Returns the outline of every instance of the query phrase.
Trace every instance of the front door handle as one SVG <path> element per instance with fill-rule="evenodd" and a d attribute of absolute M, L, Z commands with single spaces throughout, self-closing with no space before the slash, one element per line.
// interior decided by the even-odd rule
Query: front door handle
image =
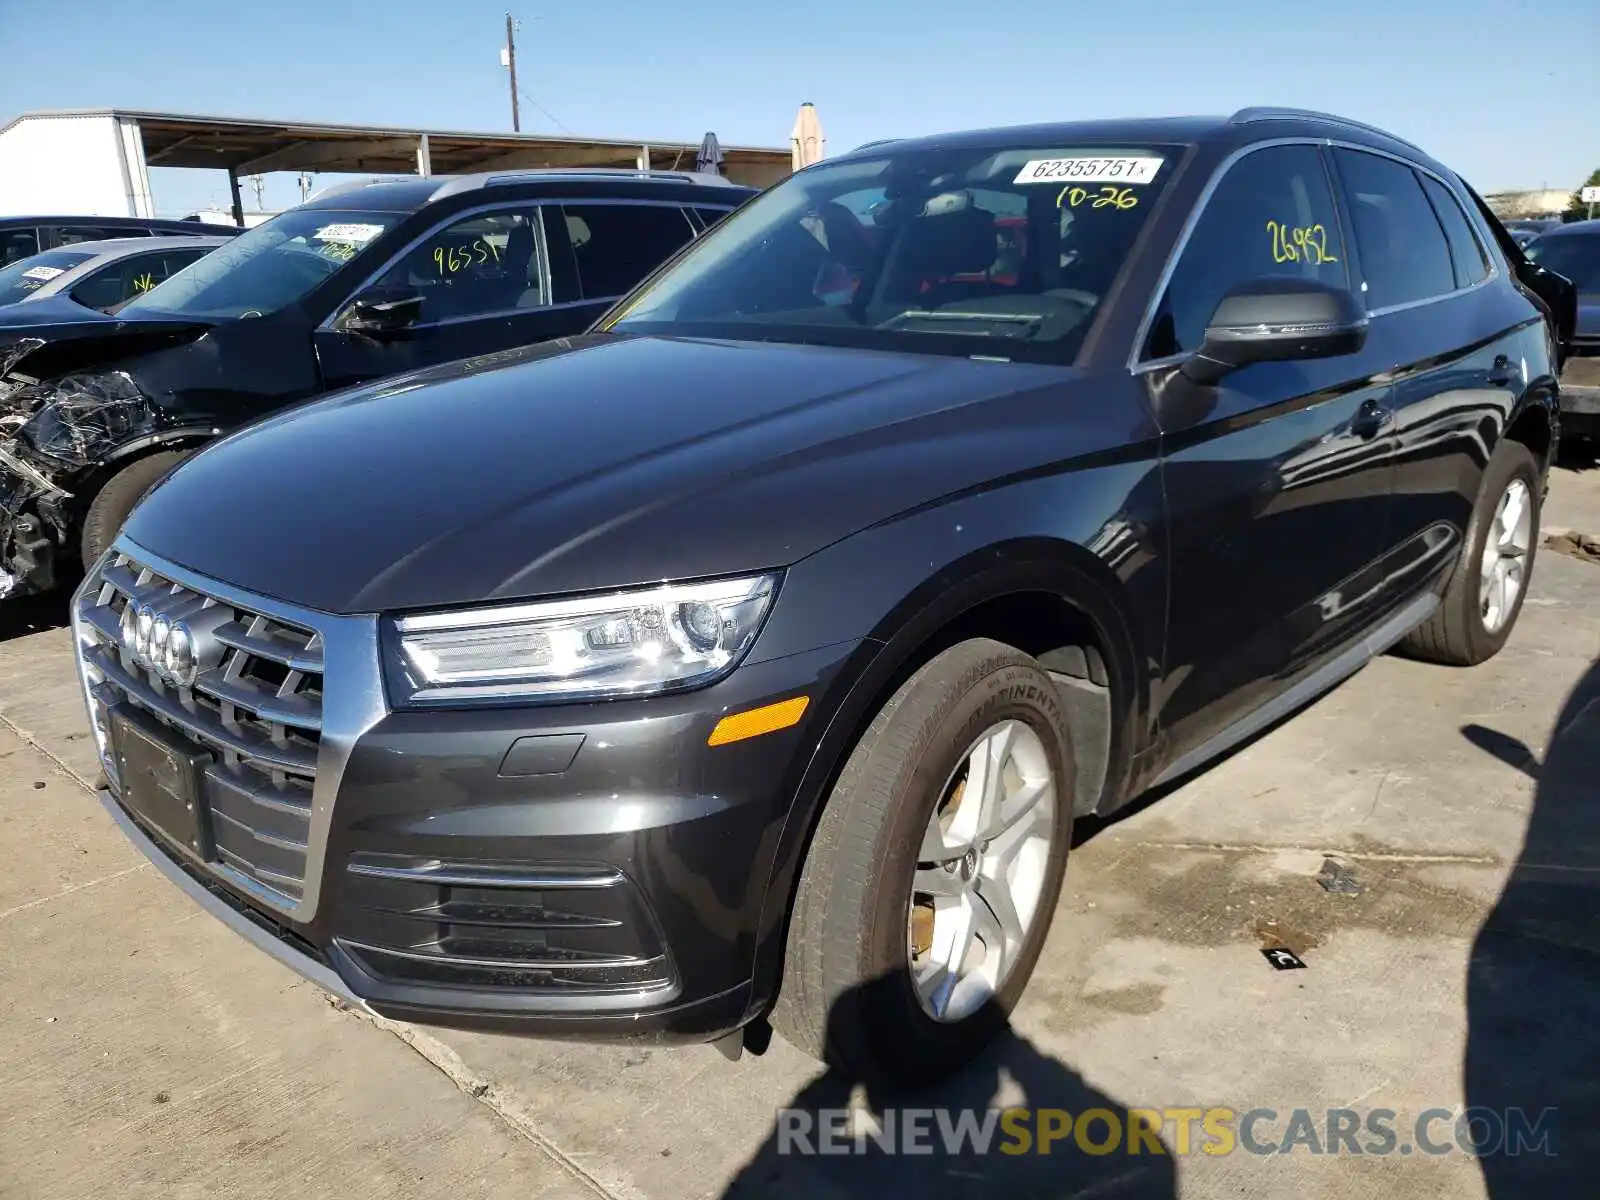
<path fill-rule="evenodd" d="M 1388 421 L 1391 414 L 1390 410 L 1376 400 L 1367 400 L 1360 406 L 1351 422 L 1351 430 L 1355 435 L 1364 439 L 1369 439 L 1377 435 Z"/>
<path fill-rule="evenodd" d="M 1500 387 L 1509 385 L 1515 382 L 1519 382 L 1521 378 L 1520 368 L 1505 355 L 1498 355 L 1488 373 L 1487 380 L 1491 386 Z"/>

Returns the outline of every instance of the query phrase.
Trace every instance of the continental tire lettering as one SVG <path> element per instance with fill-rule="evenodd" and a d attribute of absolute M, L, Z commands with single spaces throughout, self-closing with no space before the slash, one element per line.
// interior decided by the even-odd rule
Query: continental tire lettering
<path fill-rule="evenodd" d="M 1031 682 L 1008 685 L 1000 693 L 1001 697 L 1008 702 L 1027 701 L 1032 701 L 1043 706 L 1048 706 L 1047 693 L 1038 685 Z"/>

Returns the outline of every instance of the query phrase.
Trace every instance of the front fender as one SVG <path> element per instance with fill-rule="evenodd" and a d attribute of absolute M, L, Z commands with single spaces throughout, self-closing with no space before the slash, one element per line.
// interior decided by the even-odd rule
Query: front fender
<path fill-rule="evenodd" d="M 989 600 L 1024 592 L 1047 592 L 1065 600 L 1091 621 L 1104 652 L 1113 704 L 1111 762 L 1104 795 L 1125 794 L 1131 764 L 1148 740 L 1151 684 L 1164 652 L 1166 589 L 1165 535 L 1159 473 L 1153 461 L 1130 461 L 1019 483 L 897 518 L 835 544 L 790 568 L 751 661 L 778 657 L 816 646 L 861 641 L 817 708 L 826 717 L 810 755 L 792 765 L 783 786 L 791 804 L 768 860 L 754 867 L 767 876 L 754 945 L 752 1017 L 769 1005 L 777 990 L 788 922 L 801 865 L 834 779 L 875 711 L 915 664 L 924 646 L 964 613 Z"/>

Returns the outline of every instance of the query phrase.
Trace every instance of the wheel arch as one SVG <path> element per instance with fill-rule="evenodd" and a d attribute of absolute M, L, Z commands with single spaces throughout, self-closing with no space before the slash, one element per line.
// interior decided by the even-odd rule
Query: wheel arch
<path fill-rule="evenodd" d="M 102 469 L 112 475 L 133 460 L 161 451 L 172 450 L 195 449 L 219 436 L 222 431 L 216 425 L 206 424 L 169 429 L 130 440 L 114 448 L 102 459 Z"/>
<path fill-rule="evenodd" d="M 1503 434 L 1503 438 L 1524 444 L 1533 455 L 1542 472 L 1547 472 L 1553 461 L 1559 438 L 1559 410 L 1554 396 L 1541 390 L 1528 395 L 1511 413 Z"/>
<path fill-rule="evenodd" d="M 1144 747 L 1149 699 L 1149 655 L 1128 618 L 1124 586 L 1094 553 L 1076 544 L 1038 537 L 1020 538 L 966 555 L 927 577 L 879 622 L 853 655 L 820 706 L 829 716 L 808 757 L 786 781 L 785 793 L 793 797 L 771 861 L 756 930 L 752 1016 L 769 1008 L 777 993 L 789 920 L 803 863 L 833 784 L 877 710 L 912 673 L 940 651 L 968 637 L 991 636 L 1040 657 L 1054 674 L 1072 676 L 1081 671 L 1089 685 L 1104 687 L 1106 745 L 1100 752 L 1101 797 L 1117 802 L 1129 782 L 1133 760 Z M 1050 646 L 1052 627 L 1062 636 Z"/>
<path fill-rule="evenodd" d="M 164 451 L 195 450 L 217 437 L 219 431 L 215 426 L 208 424 L 179 427 L 137 437 L 117 445 L 105 453 L 81 474 L 72 490 L 77 504 L 76 522 L 80 522 L 94 498 L 112 477 L 136 461 Z"/>

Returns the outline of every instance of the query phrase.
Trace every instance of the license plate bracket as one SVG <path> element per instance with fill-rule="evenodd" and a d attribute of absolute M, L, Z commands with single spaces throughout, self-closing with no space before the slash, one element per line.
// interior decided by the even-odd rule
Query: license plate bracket
<path fill-rule="evenodd" d="M 215 855 L 207 806 L 203 803 L 205 770 L 214 760 L 212 755 L 197 748 L 146 715 L 123 703 L 108 708 L 109 727 L 123 806 L 176 849 L 200 862 L 210 861 Z"/>

